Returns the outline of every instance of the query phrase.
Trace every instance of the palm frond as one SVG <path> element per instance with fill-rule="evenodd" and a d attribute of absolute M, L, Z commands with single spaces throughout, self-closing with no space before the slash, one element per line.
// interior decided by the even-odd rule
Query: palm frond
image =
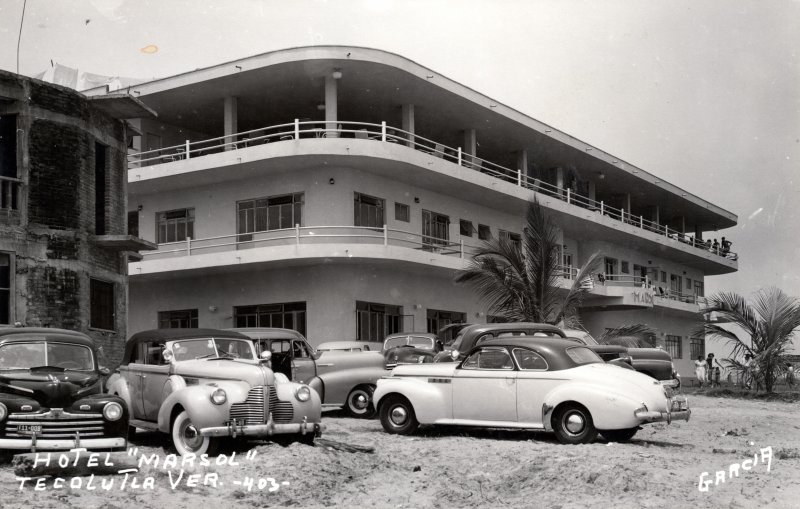
<path fill-rule="evenodd" d="M 617 345 L 629 347 L 646 347 L 650 346 L 649 338 L 657 333 L 656 331 L 646 324 L 638 324 L 625 325 L 612 329 L 608 329 L 596 340 L 600 344 L 604 344 Z"/>

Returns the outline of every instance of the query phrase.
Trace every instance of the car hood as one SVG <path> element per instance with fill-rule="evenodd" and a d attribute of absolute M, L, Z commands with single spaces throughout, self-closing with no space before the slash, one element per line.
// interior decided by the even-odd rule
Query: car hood
<path fill-rule="evenodd" d="M 200 359 L 196 360 L 183 361 L 176 363 L 174 369 L 176 374 L 183 376 L 212 379 L 235 380 L 245 381 L 253 386 L 273 383 L 273 376 L 271 370 L 261 366 L 254 361 L 222 359 Z"/>
<path fill-rule="evenodd" d="M 392 370 L 392 376 L 408 376 L 431 377 L 452 377 L 458 364 L 452 363 L 425 363 L 423 364 L 417 364 L 399 365 Z"/>
<path fill-rule="evenodd" d="M 44 407 L 53 408 L 65 408 L 71 406 L 77 400 L 92 394 L 98 394 L 102 391 L 101 375 L 94 371 L 89 372 L 66 370 L 54 368 L 37 368 L 21 370 L 0 371 L 0 391 L 34 399 Z"/>

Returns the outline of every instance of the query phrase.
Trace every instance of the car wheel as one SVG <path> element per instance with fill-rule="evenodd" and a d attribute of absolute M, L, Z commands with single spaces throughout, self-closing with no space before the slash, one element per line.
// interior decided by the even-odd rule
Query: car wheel
<path fill-rule="evenodd" d="M 217 446 L 217 440 L 213 438 L 200 435 L 199 430 L 191 421 L 187 412 L 183 410 L 174 420 L 172 426 L 171 433 L 173 445 L 179 455 L 184 455 L 192 453 L 197 455 L 204 454 L 214 454 Z"/>
<path fill-rule="evenodd" d="M 631 439 L 637 432 L 639 428 L 634 426 L 633 428 L 614 430 L 603 430 L 599 432 L 604 438 L 610 442 L 625 442 Z"/>
<path fill-rule="evenodd" d="M 392 395 L 387 397 L 380 407 L 380 421 L 385 431 L 392 434 L 399 434 L 404 435 L 409 434 L 415 431 L 419 424 L 416 418 L 415 413 L 411 404 L 405 397 L 398 395 Z"/>
<path fill-rule="evenodd" d="M 552 419 L 552 426 L 558 440 L 563 443 L 568 444 L 590 443 L 596 438 L 598 431 L 594 426 L 591 415 L 585 407 L 576 403 L 569 403 L 558 408 Z"/>
<path fill-rule="evenodd" d="M 374 388 L 366 385 L 354 388 L 349 394 L 346 401 L 346 410 L 350 416 L 358 418 L 370 418 L 374 416 L 375 412 L 372 399 Z"/>

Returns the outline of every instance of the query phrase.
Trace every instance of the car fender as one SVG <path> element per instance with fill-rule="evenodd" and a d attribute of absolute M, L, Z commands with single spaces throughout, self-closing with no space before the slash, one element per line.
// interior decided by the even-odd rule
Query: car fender
<path fill-rule="evenodd" d="M 106 383 L 106 391 L 108 394 L 115 395 L 122 399 L 126 406 L 128 415 L 133 416 L 133 408 L 130 390 L 126 381 L 120 373 L 114 372 L 108 379 Z"/>
<path fill-rule="evenodd" d="M 387 371 L 381 367 L 370 367 L 354 368 L 345 370 L 323 373 L 310 383 L 311 387 L 317 390 L 321 382 L 323 388 L 322 393 L 318 391 L 324 404 L 329 405 L 344 405 L 348 394 L 356 387 L 360 385 L 367 385 L 376 386 L 378 380 L 382 377 L 387 375 Z"/>
<path fill-rule="evenodd" d="M 247 397 L 250 387 L 246 382 L 232 381 L 218 381 L 212 385 L 208 384 L 183 386 L 179 387 L 180 382 L 176 380 L 172 391 L 163 401 L 158 414 L 158 430 L 169 434 L 173 411 L 178 405 L 188 413 L 191 420 L 197 427 L 202 428 L 223 425 L 224 422 L 229 420 L 229 409 L 232 404 L 243 402 Z M 211 402 L 210 397 L 213 392 L 220 388 L 226 391 L 227 401 L 221 405 L 217 405 Z"/>
<path fill-rule="evenodd" d="M 388 377 L 379 380 L 373 398 L 375 408 L 379 408 L 383 400 L 391 394 L 399 394 L 408 399 L 414 410 L 417 420 L 423 424 L 430 424 L 440 419 L 452 419 L 452 383 L 428 383 L 428 379 L 423 378 L 397 377 Z"/>
<path fill-rule="evenodd" d="M 543 414 L 542 422 L 546 430 L 552 430 L 551 420 L 554 409 L 564 402 L 573 401 L 587 408 L 591 414 L 594 425 L 597 429 L 604 430 L 625 429 L 637 426 L 640 422 L 634 415 L 634 411 L 642 406 L 642 401 L 637 401 L 629 396 L 611 391 L 585 383 L 573 383 L 555 388 L 545 397 L 542 410 Z"/>

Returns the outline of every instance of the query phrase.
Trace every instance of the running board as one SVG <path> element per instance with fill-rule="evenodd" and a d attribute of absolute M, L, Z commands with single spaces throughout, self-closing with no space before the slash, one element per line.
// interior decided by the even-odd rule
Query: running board
<path fill-rule="evenodd" d="M 139 428 L 149 431 L 159 431 L 157 423 L 153 422 L 134 419 L 129 419 L 129 426 L 133 426 Z"/>

